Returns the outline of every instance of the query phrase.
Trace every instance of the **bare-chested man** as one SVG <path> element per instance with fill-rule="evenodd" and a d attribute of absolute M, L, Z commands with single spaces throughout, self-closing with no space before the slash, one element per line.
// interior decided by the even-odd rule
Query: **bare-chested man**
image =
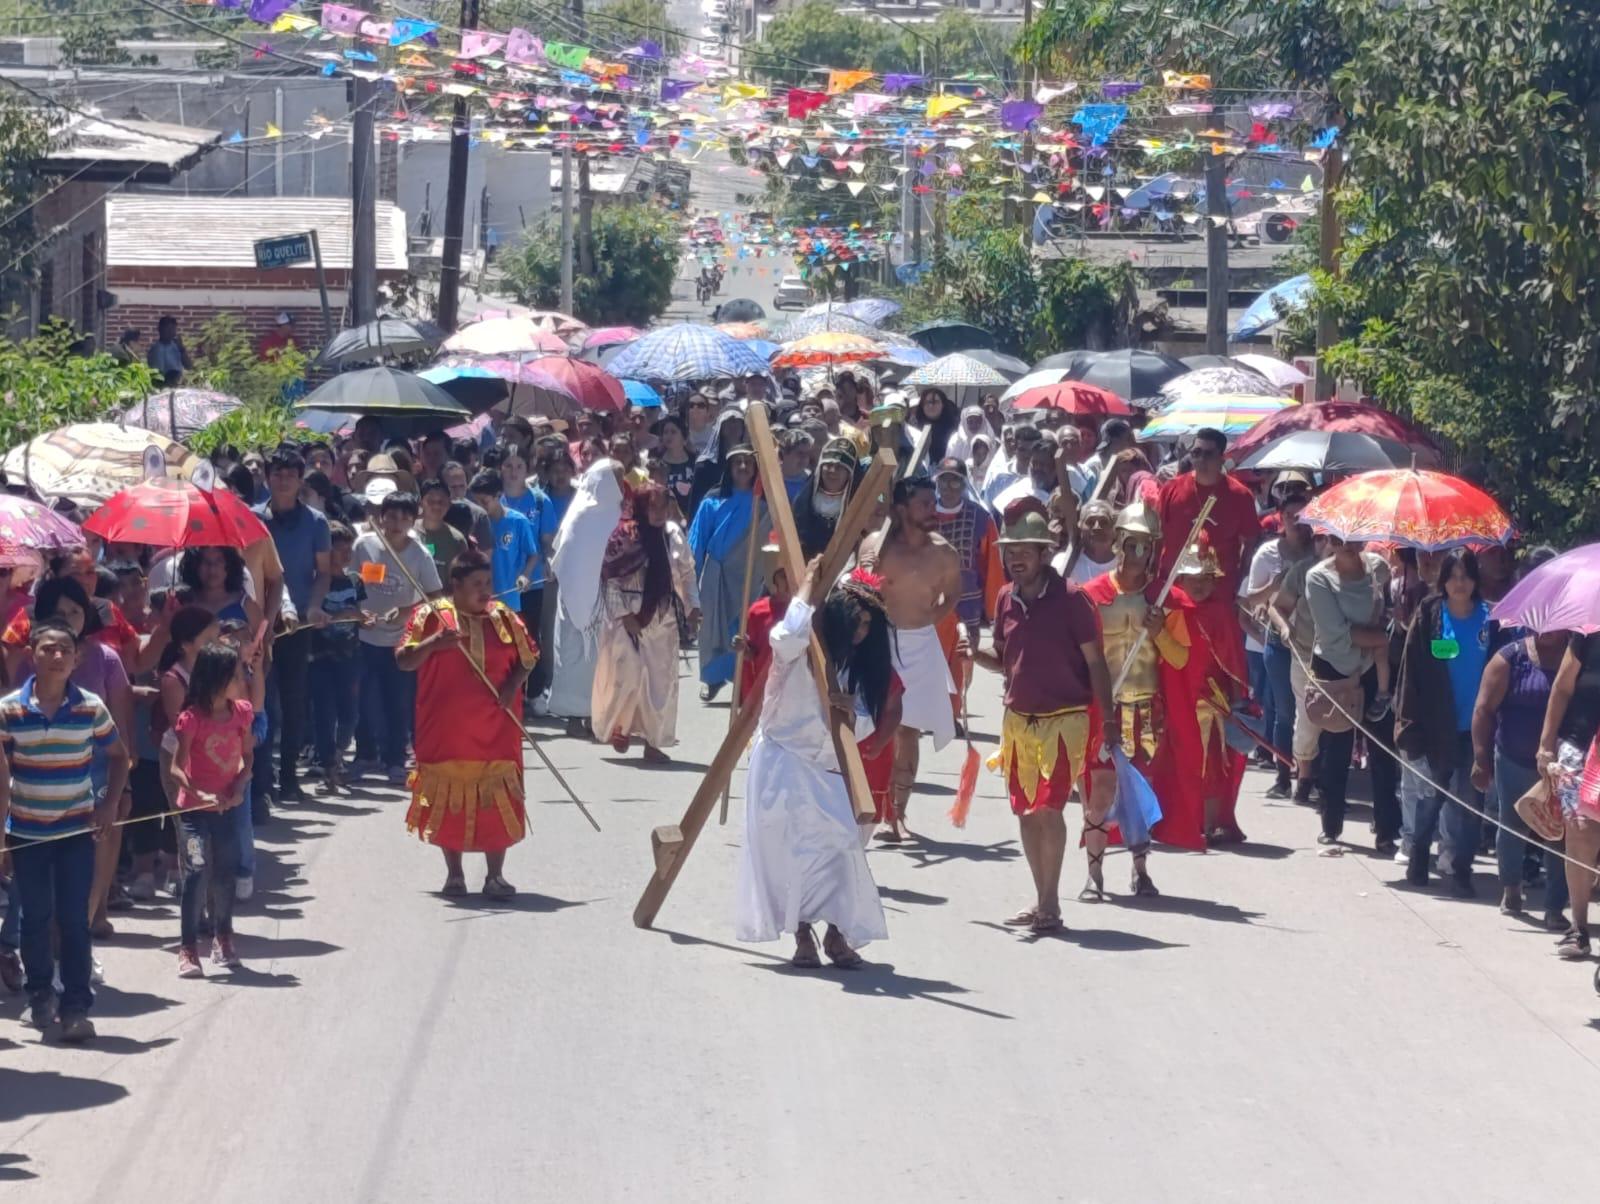
<path fill-rule="evenodd" d="M 954 547 L 937 534 L 936 494 L 932 479 L 922 474 L 899 479 L 893 490 L 891 519 L 887 532 L 866 537 L 858 554 L 862 565 L 883 576 L 882 590 L 889 618 L 895 630 L 895 668 L 904 686 L 903 715 L 897 737 L 893 780 L 894 812 L 878 838 L 893 842 L 901 840 L 907 804 L 916 778 L 920 733 L 930 733 L 938 750 L 956 734 L 951 696 L 955 688 L 938 629 L 942 623 L 960 630 L 951 618 L 961 592 L 960 556 Z M 955 647 L 958 656 L 966 656 L 965 636 L 959 635 Z"/>

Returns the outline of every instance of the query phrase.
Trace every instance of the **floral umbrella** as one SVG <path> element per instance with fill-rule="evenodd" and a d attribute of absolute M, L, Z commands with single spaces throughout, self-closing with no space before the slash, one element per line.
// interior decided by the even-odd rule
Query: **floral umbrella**
<path fill-rule="evenodd" d="M 214 390 L 195 388 L 173 388 L 156 392 L 129 406 L 118 415 L 118 421 L 124 425 L 136 427 L 180 441 L 191 437 L 243 404 L 239 398 Z"/>
<path fill-rule="evenodd" d="M 147 448 L 156 447 L 164 457 L 169 475 L 187 477 L 198 460 L 186 447 L 156 432 L 108 423 L 90 423 L 65 426 L 8 451 L 2 467 L 8 481 L 46 499 L 65 499 L 83 505 L 97 505 L 118 492 L 145 479 Z"/>
<path fill-rule="evenodd" d="M 1488 494 L 1456 476 L 1428 470 L 1395 469 L 1367 472 L 1339 482 L 1312 500 L 1302 513 L 1302 520 L 1314 529 L 1348 541 L 1381 540 L 1430 551 L 1476 542 L 1505 543 L 1515 535 L 1514 525 L 1500 506 Z"/>
<path fill-rule="evenodd" d="M 1229 447 L 1229 455 L 1237 462 L 1282 436 L 1301 430 L 1347 431 L 1393 439 L 1419 449 L 1436 450 L 1436 445 L 1431 436 L 1398 416 L 1375 406 L 1345 402 L 1318 402 L 1281 410 L 1252 428 Z"/>
<path fill-rule="evenodd" d="M 1170 441 L 1204 428 L 1219 430 L 1230 439 L 1251 429 L 1264 418 L 1296 403 L 1290 398 L 1219 394 L 1196 396 L 1176 403 L 1157 413 L 1140 432 L 1141 440 Z"/>
<path fill-rule="evenodd" d="M 569 347 L 560 333 L 539 321 L 533 314 L 519 317 L 493 318 L 476 322 L 458 331 L 445 340 L 441 348 L 445 353 L 488 355 L 505 355 L 523 353 L 565 353 Z"/>
<path fill-rule="evenodd" d="M 84 545 L 83 533 L 74 523 L 40 503 L 17 495 L 0 494 L 0 567 L 40 569 L 43 556 Z"/>
<path fill-rule="evenodd" d="M 885 351 L 881 344 L 860 335 L 836 332 L 824 332 L 800 338 L 784 345 L 770 360 L 774 368 L 798 368 L 875 360 L 883 358 Z"/>

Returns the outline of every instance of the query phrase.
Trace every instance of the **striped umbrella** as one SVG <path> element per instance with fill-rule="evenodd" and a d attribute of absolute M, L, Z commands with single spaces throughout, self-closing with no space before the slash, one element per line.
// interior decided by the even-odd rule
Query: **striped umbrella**
<path fill-rule="evenodd" d="M 1203 428 L 1219 430 L 1230 438 L 1245 432 L 1262 420 L 1281 410 L 1297 404 L 1291 398 L 1242 395 L 1214 394 L 1188 398 L 1156 413 L 1139 434 L 1143 440 L 1170 441 Z"/>
<path fill-rule="evenodd" d="M 607 370 L 616 377 L 675 382 L 701 381 L 755 375 L 770 376 L 769 364 L 747 345 L 712 327 L 693 323 L 681 323 L 653 330 L 623 348 L 607 365 Z"/>
<path fill-rule="evenodd" d="M 880 343 L 860 335 L 838 332 L 823 332 L 801 338 L 783 345 L 770 361 L 774 367 L 791 368 L 870 361 L 883 358 L 885 350 Z"/>
<path fill-rule="evenodd" d="M 934 388 L 950 390 L 966 387 L 975 388 L 1006 388 L 1011 383 L 1005 375 L 968 355 L 957 352 L 936 359 L 913 372 L 901 383 L 910 388 Z"/>

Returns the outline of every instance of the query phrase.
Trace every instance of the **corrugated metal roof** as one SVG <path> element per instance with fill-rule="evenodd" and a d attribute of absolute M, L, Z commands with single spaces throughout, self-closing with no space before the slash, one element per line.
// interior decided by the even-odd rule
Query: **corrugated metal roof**
<path fill-rule="evenodd" d="M 110 120 L 84 113 L 52 133 L 50 151 L 36 163 L 40 171 L 71 174 L 74 179 L 98 179 L 96 168 L 114 172 L 121 179 L 168 180 L 178 171 L 192 165 L 220 141 L 221 131 L 141 120 Z"/>
<path fill-rule="evenodd" d="M 341 198 L 273 197 L 216 198 L 162 194 L 115 194 L 107 198 L 107 261 L 108 267 L 180 265 L 214 267 L 255 266 L 254 240 L 316 229 L 325 268 L 348 268 L 351 263 L 351 201 Z M 408 268 L 405 212 L 392 202 L 376 202 L 377 268 L 381 271 L 404 271 Z"/>

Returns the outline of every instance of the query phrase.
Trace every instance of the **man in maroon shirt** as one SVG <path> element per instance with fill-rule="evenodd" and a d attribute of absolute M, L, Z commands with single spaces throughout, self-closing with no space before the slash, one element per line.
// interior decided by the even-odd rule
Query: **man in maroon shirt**
<path fill-rule="evenodd" d="M 1164 578 L 1189 541 L 1189 531 L 1207 498 L 1216 498 L 1207 525 L 1211 545 L 1225 574 L 1218 592 L 1235 595 L 1251 552 L 1260 537 L 1260 526 L 1251 490 L 1224 471 L 1223 460 L 1228 440 L 1222 432 L 1208 427 L 1197 430 L 1190 455 L 1194 468 L 1161 486 L 1156 505 L 1162 539 L 1158 577 Z"/>
<path fill-rule="evenodd" d="M 1115 779 L 1109 768 L 1088 772 L 1091 748 L 1102 739 L 1118 744 L 1120 735 L 1110 730 L 1102 737 L 1098 716 L 1111 713 L 1111 685 L 1095 607 L 1077 586 L 1063 580 L 1049 564 L 1054 547 L 1044 506 L 1029 496 L 1007 508 L 999 547 L 1012 580 L 998 594 L 991 652 L 977 651 L 976 661 L 1004 674 L 1004 707 L 1000 760 L 1036 890 L 1036 902 L 1005 922 L 1043 934 L 1062 929 L 1058 884 L 1066 850 L 1065 805 L 1079 776 L 1086 777 L 1086 788 L 1109 808 Z M 1100 761 L 1109 765 L 1109 748 L 1102 748 Z"/>

